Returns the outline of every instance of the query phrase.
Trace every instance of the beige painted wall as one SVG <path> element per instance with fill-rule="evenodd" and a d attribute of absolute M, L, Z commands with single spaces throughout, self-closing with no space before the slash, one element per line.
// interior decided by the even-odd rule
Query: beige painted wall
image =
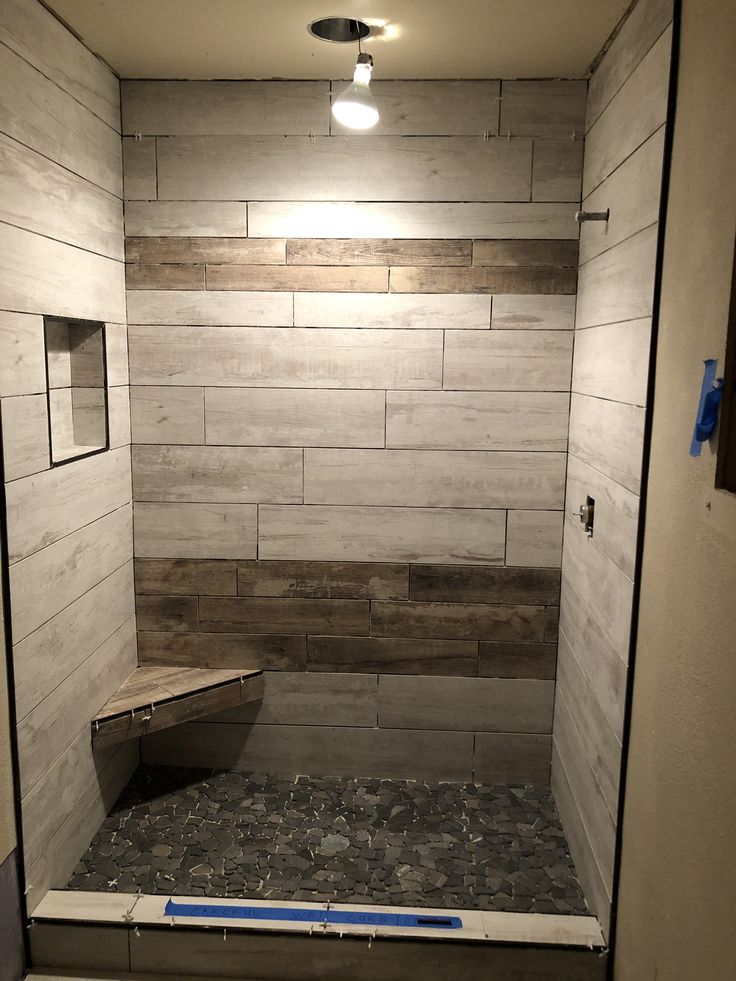
<path fill-rule="evenodd" d="M 706 446 L 698 460 L 687 454 L 704 357 L 724 357 L 736 210 L 736 185 L 733 178 L 736 130 L 725 108 L 736 103 L 736 74 L 732 57 L 736 40 L 736 9 L 731 0 L 684 0 L 678 99 L 667 228 L 640 622 L 624 830 L 616 978 L 665 981 L 727 981 L 736 971 L 732 922 L 736 899 L 736 865 L 734 847 L 736 724 L 732 697 L 736 680 L 734 598 L 736 594 L 736 495 L 714 489 L 715 452 Z"/>

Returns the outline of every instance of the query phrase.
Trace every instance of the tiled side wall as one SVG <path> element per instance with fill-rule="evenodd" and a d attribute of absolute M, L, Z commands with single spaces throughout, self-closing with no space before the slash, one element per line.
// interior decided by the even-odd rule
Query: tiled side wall
<path fill-rule="evenodd" d="M 92 754 L 89 721 L 135 665 L 136 655 L 133 580 L 129 401 L 124 279 L 118 80 L 103 66 L 35 0 L 4 0 L 0 22 L 0 398 L 9 556 L 10 619 L 12 627 L 25 861 L 29 906 L 32 911 L 49 886 L 62 886 L 136 762 L 137 744 Z M 106 321 L 111 449 L 106 453 L 50 469 L 43 331 L 43 314 Z"/>
<path fill-rule="evenodd" d="M 672 33 L 672 0 L 640 0 L 590 81 L 583 186 L 585 211 L 611 210 L 609 222 L 582 225 L 574 356 L 561 599 L 559 654 L 554 715 L 552 781 L 568 839 L 589 901 L 605 928 L 610 913 L 621 759 L 621 746 L 634 580 L 646 401 Z M 596 501 L 593 539 L 587 538 L 576 511 L 589 495 Z"/>
<path fill-rule="evenodd" d="M 127 82 L 123 84 L 127 257 L 139 646 L 142 661 L 218 666 L 262 666 L 270 670 L 264 704 L 215 722 L 190 724 L 145 740 L 148 759 L 262 767 L 272 771 L 544 782 L 548 779 L 570 383 L 586 82 L 378 82 L 381 125 L 367 136 L 331 132 L 329 82 Z"/>

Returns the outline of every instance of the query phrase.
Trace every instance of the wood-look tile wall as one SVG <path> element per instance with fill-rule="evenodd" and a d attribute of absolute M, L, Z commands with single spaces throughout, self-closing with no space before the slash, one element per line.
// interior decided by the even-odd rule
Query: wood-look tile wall
<path fill-rule="evenodd" d="M 176 664 L 259 666 L 271 671 L 263 705 L 144 741 L 147 758 L 264 767 L 275 772 L 342 772 L 421 777 L 544 781 L 548 780 L 574 315 L 586 82 L 378 82 L 382 121 L 370 135 L 344 135 L 331 128 L 329 82 L 137 82 L 122 83 L 139 652 L 142 660 Z"/>
<path fill-rule="evenodd" d="M 119 93 L 118 80 L 35 0 L 5 0 L 0 27 L 0 400 L 9 555 L 10 620 L 12 629 L 25 858 L 29 905 L 32 911 L 49 887 L 62 887 L 138 760 L 136 743 L 114 752 L 91 753 L 89 721 L 136 664 L 132 549 L 132 521 L 127 331 L 125 325 L 124 255 Z M 43 314 L 105 321 L 111 449 L 106 453 L 51 469 L 49 457 Z"/>
<path fill-rule="evenodd" d="M 553 732 L 553 787 L 576 865 L 592 907 L 606 929 L 610 910 L 618 803 L 618 790 L 644 442 L 644 427 L 672 34 L 672 0 L 639 0 L 590 81 L 585 160 L 583 175 L 584 210 L 610 210 L 609 222 L 582 224 L 574 353 L 560 615 L 560 636 Z M 594 538 L 587 539 L 576 512 L 588 495 L 595 499 Z"/>

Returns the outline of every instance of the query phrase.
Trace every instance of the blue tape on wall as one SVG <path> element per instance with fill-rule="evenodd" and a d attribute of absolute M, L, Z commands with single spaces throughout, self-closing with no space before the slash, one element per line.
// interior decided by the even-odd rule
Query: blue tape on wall
<path fill-rule="evenodd" d="M 715 377 L 717 363 L 717 359 L 706 359 L 704 363 L 704 371 L 693 436 L 689 452 L 691 456 L 700 456 L 702 443 L 709 439 L 717 423 L 724 379 Z"/>
<path fill-rule="evenodd" d="M 171 916 L 201 918 L 216 918 L 323 923 L 350 925 L 384 926 L 423 929 L 462 929 L 461 917 L 439 914 L 417 915 L 413 914 L 383 913 L 368 910 L 350 911 L 335 909 L 327 910 L 312 908 L 209 904 L 205 902 L 194 904 L 177 902 L 170 899 L 165 908 L 165 914 Z"/>

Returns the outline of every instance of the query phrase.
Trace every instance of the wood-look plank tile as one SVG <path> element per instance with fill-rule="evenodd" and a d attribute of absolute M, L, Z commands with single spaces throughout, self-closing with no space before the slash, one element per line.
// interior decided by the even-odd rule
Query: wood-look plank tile
<path fill-rule="evenodd" d="M 331 390 L 206 388 L 206 443 L 229 445 L 383 447 L 385 438 L 385 395 L 383 391 Z M 145 392 L 150 390 L 143 388 L 134 390 Z"/>
<path fill-rule="evenodd" d="M 579 229 L 570 206 L 552 203 L 422 202 L 393 203 L 373 202 L 303 202 L 291 200 L 275 202 L 258 201 L 248 203 L 248 231 L 250 236 L 262 238 L 349 238 L 382 237 L 395 239 L 432 238 L 462 239 L 525 238 L 578 239 Z M 191 207 L 189 203 L 176 202 L 176 208 Z"/>
<path fill-rule="evenodd" d="M 126 80 L 122 82 L 123 132 L 129 134 L 140 132 L 144 134 L 181 136 L 198 135 L 258 135 L 327 134 L 329 130 L 329 81 L 233 80 Z"/>
<path fill-rule="evenodd" d="M 188 667 L 300 671 L 305 671 L 306 649 L 306 637 L 300 636 L 253 635 L 217 633 L 189 633 L 151 632 L 143 631 L 138 636 L 139 663 L 177 665 Z"/>
<path fill-rule="evenodd" d="M 197 603 L 197 597 L 175 596 L 143 595 L 136 598 L 136 615 L 138 630 L 186 632 L 198 630 Z"/>
<path fill-rule="evenodd" d="M 364 600 L 330 599 L 201 597 L 199 601 L 201 630 L 205 632 L 288 635 L 298 633 L 312 633 L 330 635 L 362 636 L 367 634 L 369 622 L 369 603 Z"/>
<path fill-rule="evenodd" d="M 478 266 L 505 267 L 503 266 L 528 268 L 537 266 L 557 268 L 562 267 L 577 267 L 578 247 L 576 241 L 562 240 L 518 240 L 498 239 L 496 240 L 475 240 L 472 246 L 472 265 Z"/>
<path fill-rule="evenodd" d="M 182 264 L 153 264 L 127 263 L 126 268 L 126 289 L 131 290 L 205 290 L 205 269 L 204 265 Z"/>
<path fill-rule="evenodd" d="M 382 293 L 388 291 L 388 273 L 387 269 L 359 266 L 274 266 L 229 264 L 225 265 L 207 264 L 207 289 L 212 290 L 306 291 L 311 292 L 330 291 L 351 293 L 362 292 Z"/>
<path fill-rule="evenodd" d="M 107 382 L 109 386 L 127 386 L 129 382 L 127 332 L 127 324 L 105 323 L 105 346 L 107 373 Z"/>
<path fill-rule="evenodd" d="M 158 197 L 162 200 L 283 200 L 284 188 L 298 201 L 386 201 L 387 194 L 393 201 L 512 201 L 529 199 L 532 147 L 529 139 L 483 141 L 476 137 L 438 138 L 429 137 L 349 136 L 337 140 L 331 137 L 206 137 L 186 136 L 157 139 Z M 370 166 L 366 168 L 366 152 L 370 152 Z"/>
<path fill-rule="evenodd" d="M 553 681 L 485 678 L 444 678 L 397 676 L 380 676 L 378 688 L 378 725 L 384 728 L 427 729 L 446 731 L 473 731 L 547 733 L 551 731 L 554 688 Z"/>
<path fill-rule="evenodd" d="M 130 391 L 131 421 L 133 441 L 139 444 L 201 444 L 205 443 L 204 390 L 200 387 L 152 386 L 131 386 Z"/>
<path fill-rule="evenodd" d="M 155 200 L 157 196 L 156 149 L 156 140 L 152 138 L 139 139 L 123 137 L 122 142 L 123 182 L 124 196 L 126 200 Z"/>
<path fill-rule="evenodd" d="M 573 133 L 582 136 L 585 130 L 587 84 L 585 80 L 545 80 L 506 80 L 502 81 L 500 122 L 499 129 L 501 135 L 540 137 L 556 139 L 569 139 Z"/>
<path fill-rule="evenodd" d="M 284 239 L 254 239 L 238 237 L 175 236 L 153 235 L 142 237 L 127 237 L 125 241 L 125 254 L 127 263 L 159 264 L 164 263 L 230 263 L 254 265 L 259 264 L 275 265 L 285 263 L 286 245 Z M 172 203 L 158 202 L 170 207 Z"/>
<path fill-rule="evenodd" d="M 573 339 L 570 332 L 533 330 L 493 330 L 488 332 L 447 332 L 445 339 L 443 387 L 447 390 L 524 391 L 570 391 Z"/>
<path fill-rule="evenodd" d="M 532 678 L 554 680 L 556 669 L 556 644 L 530 644 L 510 642 L 483 642 L 479 646 L 479 672 L 481 676 L 500 678 Z"/>
<path fill-rule="evenodd" d="M 390 288 L 393 293 L 459 293 L 482 294 L 486 293 L 519 294 L 571 294 L 575 292 L 577 277 L 577 269 L 543 266 L 537 265 L 525 267 L 479 265 L 471 267 L 392 267 L 390 278 Z"/>
<path fill-rule="evenodd" d="M 559 612 L 560 613 L 559 607 L 547 607 L 546 611 L 544 639 L 545 643 L 556 644 L 558 639 Z"/>
<path fill-rule="evenodd" d="M 579 394 L 642 406 L 646 404 L 649 367 L 649 353 L 651 334 L 651 317 L 588 328 L 576 332 L 573 368 L 572 390 Z"/>
<path fill-rule="evenodd" d="M 570 453 L 635 494 L 639 495 L 641 484 L 641 471 L 644 440 L 644 408 L 575 394 L 571 398 L 570 421 Z"/>
<path fill-rule="evenodd" d="M 110 450 L 129 446 L 131 442 L 131 428 L 129 386 L 108 387 L 107 394 L 108 426 L 108 441 Z M 95 393 L 92 409 L 97 410 L 93 413 L 91 421 L 94 430 L 99 424 L 98 405 L 99 394 Z"/>
<path fill-rule="evenodd" d="M 257 505 L 247 504 L 136 503 L 134 510 L 134 529 L 135 555 L 141 557 L 211 559 L 230 559 L 255 557 L 257 553 Z"/>
<path fill-rule="evenodd" d="M 421 265 L 444 266 L 467 266 L 471 264 L 473 243 L 468 240 L 438 239 L 415 239 L 403 240 L 391 238 L 361 239 L 307 238 L 288 240 L 286 244 L 286 261 L 290 264 L 308 265 L 351 266 L 374 265 L 382 266 Z M 269 241 L 254 239 L 253 242 Z"/>
<path fill-rule="evenodd" d="M 135 384 L 188 384 L 232 387 L 378 389 L 428 389 L 441 387 L 443 334 L 434 330 L 307 329 L 227 328 L 180 328 L 134 327 L 129 329 L 131 366 L 131 381 Z"/>
<path fill-rule="evenodd" d="M 223 326 L 276 327 L 289 326 L 293 320 L 292 298 L 287 293 L 256 291 L 147 290 L 131 290 L 127 295 L 128 323 L 150 325 Z"/>
<path fill-rule="evenodd" d="M 668 27 L 662 34 L 626 80 L 590 128 L 586 140 L 586 162 L 583 191 L 585 197 L 665 122 L 669 85 L 669 72 L 672 44 L 672 28 Z"/>
<path fill-rule="evenodd" d="M 39 316 L 1 311 L 0 316 L 0 335 L 3 347 L 3 357 L 0 361 L 0 397 L 28 395 L 42 393 L 46 391 L 46 375 L 43 319 Z"/>
<path fill-rule="evenodd" d="M 460 450 L 521 450 L 564 451 L 567 447 L 567 432 L 569 408 L 569 397 L 566 393 L 447 391 L 443 392 L 387 392 L 387 447 Z"/>
<path fill-rule="evenodd" d="M 4 481 L 13 481 L 50 468 L 49 427 L 47 401 L 44 394 L 2 398 L 1 406 L 4 473 Z"/>
<path fill-rule="evenodd" d="M 409 592 L 409 567 L 405 565 L 395 565 L 379 563 L 311 562 L 289 561 L 260 561 L 242 561 L 238 563 L 238 592 L 239 596 L 348 599 L 407 599 Z"/>
<path fill-rule="evenodd" d="M 135 570 L 136 594 L 214 595 L 219 596 L 237 595 L 236 567 L 235 561 L 174 558 L 135 558 Z"/>
<path fill-rule="evenodd" d="M 506 564 L 512 566 L 531 566 L 559 568 L 561 562 L 563 515 L 562 511 L 528 510 L 509 510 L 507 521 L 506 552 Z"/>
<path fill-rule="evenodd" d="M 653 306 L 658 225 L 654 225 L 582 265 L 580 271 L 576 316 L 576 329 L 610 323 L 652 317 Z"/>
<path fill-rule="evenodd" d="M 339 328 L 343 327 L 397 329 L 487 329 L 490 324 L 491 299 L 481 296 L 436 295 L 428 296 L 423 294 L 374 296 L 356 293 L 344 296 L 326 293 L 294 295 L 294 321 L 296 327 L 323 328 Z"/>
<path fill-rule="evenodd" d="M 383 506 L 508 508 L 512 506 L 542 508 L 562 508 L 564 496 L 564 461 L 559 454 L 493 453 L 478 451 L 315 449 L 307 448 L 304 457 L 304 503 L 326 505 L 368 505 Z"/>
<path fill-rule="evenodd" d="M 505 512 L 496 510 L 435 508 L 431 509 L 340 506 L 264 506 L 259 507 L 259 557 L 266 559 L 283 559 L 397 562 L 434 562 L 464 564 L 503 564 L 505 523 Z"/>
<path fill-rule="evenodd" d="M 559 142 L 535 139 L 532 190 L 532 201 L 567 201 L 574 203 L 580 202 L 583 171 L 583 156 L 584 144 L 582 139 L 573 142 L 569 139 Z"/>
<path fill-rule="evenodd" d="M 127 201 L 125 208 L 125 229 L 128 236 L 234 237 L 246 235 L 246 204 L 242 202 Z"/>
<path fill-rule="evenodd" d="M 506 295 L 498 294 L 493 296 L 491 327 L 495 329 L 532 329 L 555 330 L 572 330 L 574 326 L 575 306 L 575 296 L 555 295 Z"/>
<path fill-rule="evenodd" d="M 542 642 L 544 630 L 544 607 L 477 604 L 418 602 L 398 603 L 384 601 L 376 601 L 371 604 L 371 636 L 383 637 L 440 638 L 462 640 L 489 640 L 519 642 Z"/>
<path fill-rule="evenodd" d="M 474 777 L 479 783 L 532 784 L 542 787 L 548 785 L 550 777 L 551 743 L 551 736 L 543 734 L 492 733 L 478 732 L 475 738 Z"/>
<path fill-rule="evenodd" d="M 478 676 L 478 644 L 474 641 L 440 640 L 419 640 L 404 638 L 341 638 L 317 636 L 310 636 L 307 640 L 307 671 L 312 672 L 352 672 L 390 674 L 461 676 Z"/>
<path fill-rule="evenodd" d="M 185 503 L 301 503 L 303 479 L 301 450 L 288 448 L 192 446 L 140 445 L 133 448 L 133 492 L 135 501 Z"/>
<path fill-rule="evenodd" d="M 559 602 L 560 584 L 560 572 L 554 569 L 469 567 L 427 565 L 413 565 L 410 571 L 410 585 L 409 598 L 415 601 L 476 603 L 494 603 L 528 605 L 555 604 Z"/>

